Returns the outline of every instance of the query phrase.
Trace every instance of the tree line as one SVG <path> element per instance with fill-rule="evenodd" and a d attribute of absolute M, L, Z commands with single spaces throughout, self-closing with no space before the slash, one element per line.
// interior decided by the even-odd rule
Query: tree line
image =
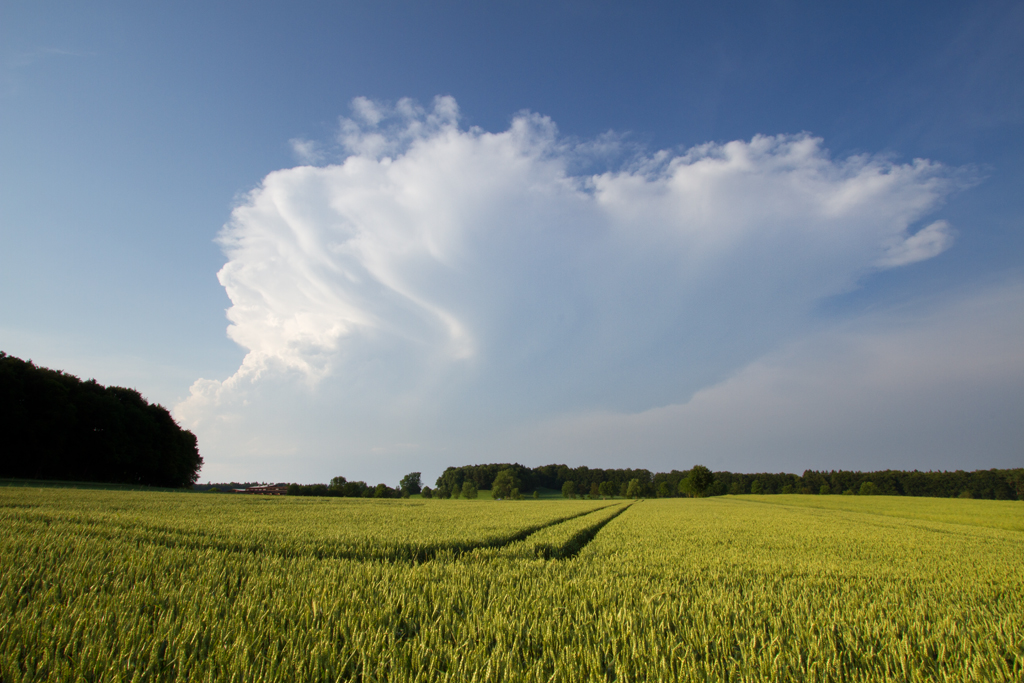
<path fill-rule="evenodd" d="M 371 487 L 361 481 L 349 482 L 343 477 L 335 477 L 330 484 L 289 485 L 289 495 L 392 498 L 407 497 L 418 493 L 427 498 L 476 498 L 480 490 L 491 490 L 493 498 L 514 499 L 536 497 L 539 489 L 554 489 L 567 498 L 652 497 L 700 497 L 749 494 L 886 495 L 975 498 L 1005 500 L 1024 500 L 1024 468 L 965 471 L 909 471 L 889 470 L 872 472 L 807 470 L 801 475 L 786 473 L 766 473 L 746 474 L 724 471 L 714 472 L 700 464 L 686 471 L 675 470 L 665 473 L 653 473 L 645 469 L 604 469 L 551 464 L 532 468 L 516 463 L 493 463 L 447 468 L 437 480 L 435 488 L 422 485 L 420 472 L 409 473 L 394 489 L 382 483 Z"/>
<path fill-rule="evenodd" d="M 500 471 L 513 471 L 522 492 L 528 493 L 539 488 L 562 490 L 564 495 L 598 497 L 618 496 L 635 497 L 711 496 L 730 494 L 867 494 L 942 497 L 965 497 L 1005 500 L 1024 500 L 1024 468 L 965 471 L 910 471 L 890 470 L 870 472 L 836 470 L 828 471 L 807 470 L 801 475 L 786 473 L 762 473 L 748 474 L 723 471 L 713 472 L 700 464 L 689 470 L 653 473 L 645 469 L 603 469 L 552 464 L 531 468 L 515 463 L 477 465 L 447 468 L 437 480 L 436 496 L 457 491 L 468 481 L 479 489 L 488 489 Z"/>
<path fill-rule="evenodd" d="M 411 495 L 422 494 L 426 497 L 430 497 L 430 488 L 422 485 L 420 472 L 414 472 L 404 476 L 397 486 L 393 488 L 383 483 L 372 486 L 363 481 L 349 481 L 343 476 L 336 476 L 327 484 L 317 484 L 305 485 L 292 483 L 287 486 L 287 495 L 304 496 L 333 497 L 394 498 L 407 498 Z"/>
<path fill-rule="evenodd" d="M 148 402 L 135 389 L 100 385 L 94 380 L 84 381 L 73 375 L 37 366 L 32 363 L 0 352 L 0 434 L 4 454 L 0 461 L 0 477 L 7 478 L 135 484 L 175 488 L 189 487 L 196 481 L 203 462 L 195 437 L 190 431 L 181 429 L 166 409 Z"/>

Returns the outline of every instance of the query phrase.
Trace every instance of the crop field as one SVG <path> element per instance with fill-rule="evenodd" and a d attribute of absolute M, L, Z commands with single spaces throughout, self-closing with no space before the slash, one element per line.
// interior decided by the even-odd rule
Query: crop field
<path fill-rule="evenodd" d="M 0 682 L 29 681 L 892 681 L 1024 681 L 1024 505 L 1020 502 L 829 496 L 746 496 L 697 499 L 562 501 L 365 500 L 19 488 L 0 490 Z"/>

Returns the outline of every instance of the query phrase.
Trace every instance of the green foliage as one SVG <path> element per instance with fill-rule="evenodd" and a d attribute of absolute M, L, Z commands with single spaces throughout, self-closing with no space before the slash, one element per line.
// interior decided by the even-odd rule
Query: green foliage
<path fill-rule="evenodd" d="M 433 496 L 433 490 L 428 486 L 424 486 L 421 491 L 422 498 L 427 499 L 431 499 Z"/>
<path fill-rule="evenodd" d="M 0 432 L 4 457 L 0 458 L 0 477 L 45 480 L 65 480 L 133 484 L 178 488 L 190 487 L 197 481 L 202 462 L 195 435 L 180 428 L 166 409 L 149 403 L 135 390 L 116 386 L 105 387 L 92 380 L 84 382 L 71 375 L 37 366 L 0 352 Z"/>
<path fill-rule="evenodd" d="M 824 483 L 836 494 L 851 489 L 856 492 L 864 481 L 872 481 L 883 495 L 955 497 L 966 489 L 976 498 L 1004 500 L 1024 500 L 1024 468 L 1008 470 L 949 471 L 931 472 L 885 470 L 877 472 L 823 471 L 805 470 L 802 475 L 787 473 L 749 473 L 713 472 L 713 482 L 695 486 L 693 495 L 706 496 L 748 492 L 754 479 L 761 481 L 761 493 L 784 492 L 809 494 L 819 491 Z M 566 481 L 573 481 L 578 493 L 592 492 L 594 483 L 610 482 L 613 493 L 600 495 L 625 495 L 629 481 L 635 478 L 641 483 L 643 495 L 662 494 L 664 482 L 672 492 L 680 491 L 680 485 L 692 472 L 675 470 L 655 474 L 643 469 L 603 469 L 552 464 L 531 468 L 516 464 L 486 464 L 447 468 L 437 482 L 438 488 L 453 489 L 470 479 L 480 489 L 488 488 L 500 470 L 512 468 L 520 480 L 522 491 L 529 492 L 542 488 L 559 491 Z"/>
<path fill-rule="evenodd" d="M 552 500 L 520 505 L 452 505 L 396 500 L 231 496 L 12 488 L 0 492 L 0 680 L 26 683 L 129 680 L 170 681 L 494 681 L 1023 681 L 1024 522 L 1018 502 L 894 497 L 795 496 L 785 499 L 648 500 L 627 505 Z"/>
<path fill-rule="evenodd" d="M 538 491 L 534 491 L 532 495 L 532 496 L 534 500 L 538 500 L 540 496 Z"/>
<path fill-rule="evenodd" d="M 831 495 L 831 489 L 828 484 L 822 484 L 819 489 L 819 495 Z"/>
<path fill-rule="evenodd" d="M 714 475 L 707 467 L 700 465 L 696 465 L 680 483 L 678 488 L 679 492 L 687 496 L 694 497 L 703 497 L 707 495 L 714 481 Z"/>
<path fill-rule="evenodd" d="M 437 480 L 437 487 L 460 487 L 464 481 L 471 480 L 480 489 L 485 489 L 491 485 L 498 472 L 509 468 L 513 469 L 521 484 L 519 488 L 526 493 L 541 489 L 559 491 L 566 481 L 573 481 L 578 494 L 590 492 L 595 483 L 599 485 L 606 481 L 611 482 L 615 492 L 628 485 L 629 480 L 636 478 L 640 480 L 646 491 L 655 491 L 658 483 L 654 481 L 654 475 L 646 469 L 602 469 L 583 466 L 572 468 L 565 465 L 546 465 L 530 468 L 517 463 L 510 464 L 506 463 L 496 464 L 491 463 L 447 468 Z M 671 475 L 671 484 L 674 490 L 678 484 L 678 477 Z"/>
<path fill-rule="evenodd" d="M 510 468 L 499 471 L 494 480 L 491 487 L 493 499 L 503 499 L 510 498 L 513 488 L 518 492 L 520 482 L 514 469 Z"/>
<path fill-rule="evenodd" d="M 638 479 L 634 478 L 628 484 L 626 492 L 626 497 L 635 499 L 640 497 L 642 494 L 642 488 Z"/>
<path fill-rule="evenodd" d="M 402 492 L 407 495 L 413 494 L 417 494 L 421 491 L 422 485 L 420 472 L 413 472 L 406 475 L 401 479 L 399 487 Z"/>
<path fill-rule="evenodd" d="M 575 485 L 573 481 L 566 481 L 562 487 L 562 494 L 564 498 L 570 499 L 575 498 L 576 492 Z"/>
<path fill-rule="evenodd" d="M 478 490 L 475 484 L 471 481 L 467 481 L 463 483 L 461 492 L 463 497 L 469 500 L 476 499 L 478 496 Z"/>
<path fill-rule="evenodd" d="M 874 483 L 870 481 L 866 481 L 861 484 L 859 491 L 859 495 L 868 496 L 879 495 L 880 492 L 878 488 Z"/>
<path fill-rule="evenodd" d="M 1024 468 L 1018 468 L 1020 469 L 1010 470 L 1006 473 L 1008 483 L 1014 491 L 1015 495 L 1018 500 L 1024 500 Z"/>
<path fill-rule="evenodd" d="M 604 481 L 599 484 L 599 492 L 602 498 L 607 498 L 611 497 L 615 495 L 615 484 L 611 481 Z"/>
<path fill-rule="evenodd" d="M 287 495 L 294 496 L 335 497 L 398 497 L 399 492 L 381 484 L 376 487 L 368 487 L 364 481 L 348 481 L 343 477 L 339 476 L 331 479 L 330 485 L 318 484 L 303 485 L 294 483 L 287 486 Z M 248 488 L 246 484 L 234 488 Z"/>
<path fill-rule="evenodd" d="M 750 490 L 752 495 L 760 495 L 764 492 L 763 487 L 760 480 L 754 480 L 751 484 Z"/>

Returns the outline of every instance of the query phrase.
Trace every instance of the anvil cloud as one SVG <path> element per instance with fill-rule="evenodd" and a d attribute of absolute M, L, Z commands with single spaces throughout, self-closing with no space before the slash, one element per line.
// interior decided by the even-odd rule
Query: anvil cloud
<path fill-rule="evenodd" d="M 198 380 L 175 414 L 225 457 L 279 457 L 302 451 L 343 464 L 393 448 L 409 453 L 442 452 L 470 431 L 486 437 L 522 424 L 585 411 L 637 412 L 685 402 L 696 392 L 720 382 L 769 351 L 807 332 L 815 307 L 828 297 L 848 291 L 870 273 L 935 257 L 953 243 L 953 226 L 931 215 L 962 182 L 957 171 L 923 159 L 901 164 L 880 155 L 832 159 L 822 140 L 807 134 L 766 136 L 650 154 L 634 153 L 610 168 L 584 174 L 601 142 L 562 139 L 551 119 L 532 113 L 519 113 L 503 133 L 460 127 L 456 101 L 442 96 L 427 110 L 405 99 L 393 107 L 359 98 L 339 127 L 337 163 L 274 171 L 237 206 L 220 239 L 228 261 L 218 275 L 231 300 L 229 336 L 248 351 L 239 370 L 227 380 Z M 322 147 L 298 139 L 293 145 L 308 161 L 326 158 Z"/>

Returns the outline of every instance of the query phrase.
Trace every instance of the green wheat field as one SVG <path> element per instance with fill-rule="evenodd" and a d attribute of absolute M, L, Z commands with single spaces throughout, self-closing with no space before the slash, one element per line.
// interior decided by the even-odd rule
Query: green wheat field
<path fill-rule="evenodd" d="M 371 500 L 60 489 L 0 488 L 0 681 L 38 681 L 697 681 L 1024 681 L 1024 504 L 1017 501 L 824 496 L 732 496 L 704 499 L 533 501 Z"/>

